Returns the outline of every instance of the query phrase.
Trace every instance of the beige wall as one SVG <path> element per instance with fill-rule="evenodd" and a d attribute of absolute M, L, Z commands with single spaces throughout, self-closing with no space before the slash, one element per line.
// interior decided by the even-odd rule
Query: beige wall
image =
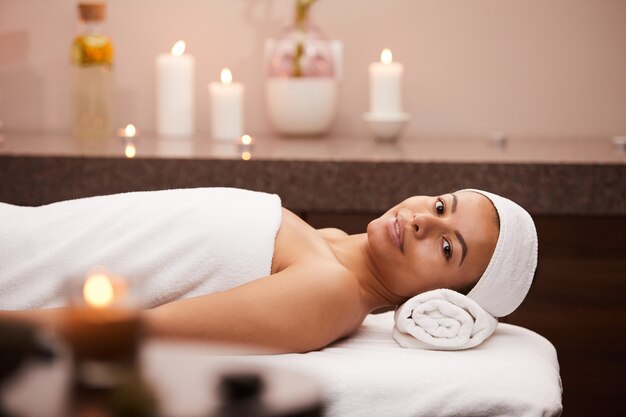
<path fill-rule="evenodd" d="M 405 64 L 405 108 L 413 115 L 407 137 L 483 137 L 495 130 L 505 131 L 512 137 L 578 137 L 601 138 L 626 133 L 626 0 L 321 0 L 314 8 L 313 18 L 328 36 L 345 41 L 345 76 L 340 93 L 340 107 L 332 134 L 358 137 L 368 132 L 359 117 L 368 107 L 368 63 L 377 59 L 382 47 L 392 48 L 395 59 Z M 115 71 L 116 83 L 117 125 L 132 122 L 145 131 L 154 131 L 154 61 L 157 54 L 168 50 L 177 39 L 186 39 L 189 52 L 196 56 L 196 93 L 197 131 L 209 133 L 207 81 L 217 79 L 221 67 L 230 66 L 237 80 L 246 83 L 246 129 L 257 136 L 272 132 L 263 105 L 262 47 L 264 39 L 275 35 L 291 19 L 293 0 L 109 0 L 107 31 L 114 39 L 117 51 Z M 63 131 L 68 129 L 68 47 L 76 26 L 75 0 L 0 0 L 0 117 L 6 131 Z"/>

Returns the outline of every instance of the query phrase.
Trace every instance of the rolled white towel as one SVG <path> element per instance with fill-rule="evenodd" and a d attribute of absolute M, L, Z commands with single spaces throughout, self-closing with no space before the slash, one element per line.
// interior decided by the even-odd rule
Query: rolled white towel
<path fill-rule="evenodd" d="M 438 350 L 456 350 L 467 349 L 478 345 L 488 338 L 495 330 L 498 322 L 477 303 L 464 295 L 449 289 L 435 289 L 413 297 L 397 308 L 394 316 L 395 324 L 393 331 L 393 337 L 402 347 Z"/>

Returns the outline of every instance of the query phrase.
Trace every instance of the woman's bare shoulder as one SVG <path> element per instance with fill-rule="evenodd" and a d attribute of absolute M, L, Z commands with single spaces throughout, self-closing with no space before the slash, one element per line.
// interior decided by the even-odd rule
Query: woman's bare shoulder
<path fill-rule="evenodd" d="M 335 336 L 344 337 L 352 333 L 358 328 L 368 312 L 366 305 L 362 297 L 362 291 L 358 280 L 354 274 L 338 263 L 324 258 L 320 258 L 316 260 L 312 259 L 292 266 L 283 272 L 283 279 L 286 279 L 296 292 L 301 292 L 308 301 L 319 307 L 318 312 L 329 321 L 341 326 L 341 335 Z M 321 320 L 321 324 L 327 320 Z"/>
<path fill-rule="evenodd" d="M 290 211 L 283 208 L 283 215 L 280 227 L 276 237 L 272 265 L 272 274 L 279 272 L 293 265 L 304 264 L 310 264 L 310 261 L 316 262 L 322 258 L 334 259 L 334 256 L 328 246 L 324 233 L 331 233 L 335 235 L 344 234 L 338 229 L 325 229 L 323 233 L 313 228 L 302 219 Z"/>
<path fill-rule="evenodd" d="M 293 265 L 293 273 L 300 279 L 310 285 L 314 285 L 319 288 L 320 294 L 325 294 L 336 301 L 340 302 L 345 306 L 352 306 L 356 312 L 358 306 L 359 311 L 365 307 L 362 298 L 362 293 L 359 281 L 353 273 L 336 261 L 325 258 L 320 258 L 316 260 L 312 259 L 297 265 Z"/>
<path fill-rule="evenodd" d="M 334 259 L 330 259 L 325 257 L 312 257 L 291 266 L 288 272 L 299 279 L 309 282 L 314 282 L 323 288 L 330 287 L 338 291 L 343 292 L 357 294 L 361 291 L 358 280 L 354 274 Z"/>

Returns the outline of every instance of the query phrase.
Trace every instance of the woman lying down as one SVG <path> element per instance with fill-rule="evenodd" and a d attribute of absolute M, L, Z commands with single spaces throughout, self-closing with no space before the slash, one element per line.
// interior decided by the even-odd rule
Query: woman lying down
<path fill-rule="evenodd" d="M 95 266 L 100 266 L 141 286 L 144 321 L 149 336 L 191 338 L 222 343 L 252 345 L 275 352 L 303 352 L 315 350 L 354 333 L 369 312 L 399 305 L 418 294 L 444 287 L 464 294 L 495 318 L 507 315 L 519 306 L 528 292 L 536 268 L 537 240 L 534 224 L 528 212 L 508 199 L 481 190 L 463 190 L 439 196 L 411 196 L 369 224 L 366 233 L 349 235 L 338 229 L 314 229 L 284 207 L 277 195 L 230 188 L 200 188 L 128 193 L 65 201 L 38 207 L 23 207 L 0 203 L 0 318 L 30 321 L 38 325 L 62 327 L 67 278 L 82 277 Z"/>

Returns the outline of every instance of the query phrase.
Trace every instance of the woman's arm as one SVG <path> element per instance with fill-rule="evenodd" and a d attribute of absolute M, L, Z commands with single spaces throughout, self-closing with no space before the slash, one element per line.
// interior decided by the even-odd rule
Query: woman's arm
<path fill-rule="evenodd" d="M 48 309 L 20 310 L 0 310 L 0 320 L 7 321 L 19 322 L 40 327 L 48 327 L 57 330 L 61 330 L 64 319 L 65 308 L 52 308 Z"/>
<path fill-rule="evenodd" d="M 291 267 L 278 273 L 223 292 L 176 301 L 145 311 L 145 322 L 149 335 L 184 338 L 192 338 L 223 343 L 255 345 L 276 353 L 289 352 L 304 352 L 321 348 L 338 339 L 347 336 L 357 329 L 364 317 L 358 283 L 350 273 L 333 265 L 323 266 L 317 264 Z"/>
<path fill-rule="evenodd" d="M 337 266 L 316 264 L 290 267 L 278 273 L 223 292 L 174 301 L 141 313 L 148 336 L 179 338 L 190 338 L 227 344 L 241 344 L 255 346 L 274 353 L 304 352 L 321 348 L 340 338 L 347 336 L 357 329 L 365 316 L 357 281 L 350 273 Z M 49 327 L 63 334 L 68 329 L 64 329 L 66 308 L 55 308 L 18 311 L 0 311 L 0 320 L 19 321 L 38 326 Z"/>

